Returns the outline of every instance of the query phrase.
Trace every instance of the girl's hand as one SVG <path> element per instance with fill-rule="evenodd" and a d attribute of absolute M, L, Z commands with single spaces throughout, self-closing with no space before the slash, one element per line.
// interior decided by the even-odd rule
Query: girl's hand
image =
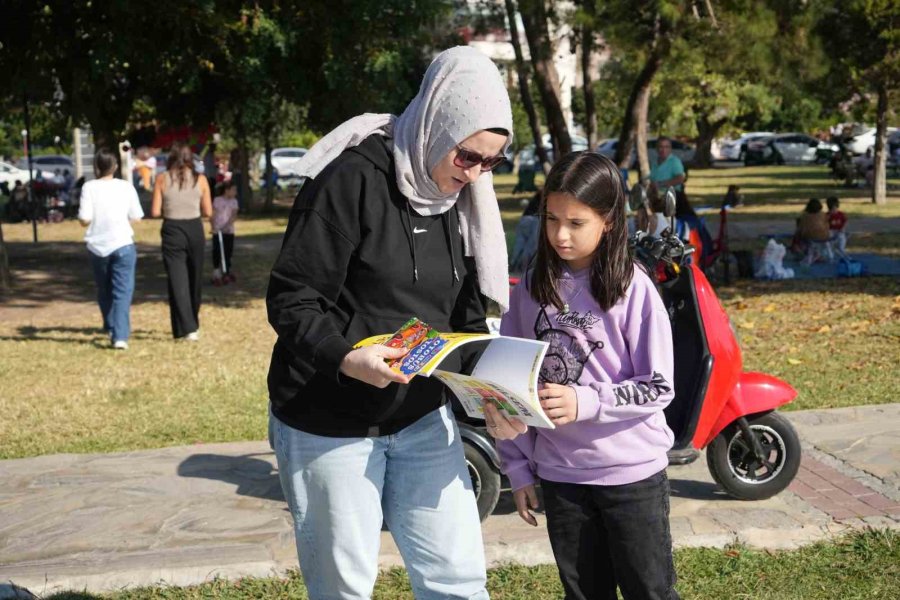
<path fill-rule="evenodd" d="M 408 350 L 404 348 L 391 348 L 381 345 L 374 345 L 353 350 L 347 354 L 341 362 L 339 370 L 345 375 L 359 380 L 382 389 L 392 382 L 405 384 L 409 383 L 409 377 L 390 369 L 384 359 L 394 359 L 399 358 L 406 354 Z"/>
<path fill-rule="evenodd" d="M 492 437 L 503 440 L 512 439 L 527 431 L 527 425 L 523 423 L 518 419 L 513 418 L 509 418 L 503 413 L 490 401 L 484 401 L 482 405 L 484 412 L 487 429 Z"/>
<path fill-rule="evenodd" d="M 556 426 L 562 425 L 576 421 L 578 409 L 577 400 L 574 388 L 569 386 L 551 383 L 544 383 L 538 393 L 542 407 L 545 413 Z"/>
<path fill-rule="evenodd" d="M 539 507 L 534 484 L 529 484 L 513 492 L 514 500 L 518 514 L 527 523 L 536 527 L 538 524 L 536 519 L 529 509 L 536 509 Z"/>

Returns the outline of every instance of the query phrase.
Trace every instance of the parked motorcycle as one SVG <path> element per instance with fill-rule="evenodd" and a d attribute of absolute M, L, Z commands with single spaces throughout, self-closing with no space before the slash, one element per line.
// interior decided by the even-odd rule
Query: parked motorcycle
<path fill-rule="evenodd" d="M 799 438 L 791 423 L 776 412 L 777 408 L 793 401 L 798 393 L 788 384 L 768 374 L 744 371 L 740 346 L 730 320 L 720 303 L 712 286 L 698 265 L 688 259 L 694 249 L 674 235 L 675 194 L 671 189 L 666 195 L 665 214 L 670 220 L 670 227 L 659 238 L 637 231 L 630 238 L 636 257 L 656 280 L 673 326 L 675 397 L 665 410 L 666 419 L 675 436 L 675 443 L 669 453 L 670 465 L 687 465 L 699 458 L 700 450 L 706 448 L 707 465 L 714 480 L 730 495 L 738 499 L 757 500 L 768 498 L 782 492 L 796 476 L 802 456 Z M 470 419 L 454 399 L 454 408 L 465 450 L 465 455 L 482 520 L 486 519 L 496 506 L 501 488 L 500 460 L 482 420 Z M 641 209 L 646 201 L 646 189 L 634 185 L 629 201 L 632 212 Z M 510 286 L 520 283 L 517 278 L 510 278 Z"/>
<path fill-rule="evenodd" d="M 789 384 L 767 374 L 743 371 L 741 351 L 733 326 L 705 275 L 697 265 L 688 260 L 693 249 L 672 233 L 671 225 L 659 238 L 636 232 L 631 238 L 636 257 L 655 278 L 673 325 L 675 397 L 665 410 L 666 419 L 675 436 L 675 443 L 669 454 L 670 464 L 687 464 L 697 459 L 700 449 L 706 448 L 707 465 L 715 481 L 729 494 L 738 499 L 757 500 L 774 496 L 788 486 L 798 472 L 801 456 L 800 442 L 794 427 L 774 410 L 794 400 L 797 393 Z M 675 211 L 674 191 L 666 195 L 666 216 L 672 219 Z M 633 211 L 640 208 L 640 194 L 633 194 L 630 200 Z"/>

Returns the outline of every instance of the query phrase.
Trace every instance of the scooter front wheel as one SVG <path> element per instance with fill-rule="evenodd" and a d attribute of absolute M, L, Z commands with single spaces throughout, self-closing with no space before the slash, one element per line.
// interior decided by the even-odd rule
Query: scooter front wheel
<path fill-rule="evenodd" d="M 783 491 L 795 477 L 800 465 L 801 453 L 800 441 L 795 429 L 788 420 L 775 412 L 746 416 L 750 432 L 763 451 L 760 457 L 754 450 L 753 441 L 746 438 L 742 429 L 737 423 L 732 423 L 713 439 L 707 449 L 707 465 L 714 479 L 729 495 L 742 500 L 759 500 L 769 498 Z"/>

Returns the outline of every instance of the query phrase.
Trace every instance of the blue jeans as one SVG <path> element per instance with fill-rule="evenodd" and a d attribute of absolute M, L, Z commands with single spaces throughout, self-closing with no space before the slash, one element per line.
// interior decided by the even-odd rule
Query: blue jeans
<path fill-rule="evenodd" d="M 135 271 L 137 256 L 135 244 L 129 244 L 118 249 L 103 258 L 90 252 L 92 266 L 97 289 L 97 299 L 103 319 L 104 330 L 109 332 L 112 341 L 128 341 L 130 334 L 130 310 L 135 284 Z"/>
<path fill-rule="evenodd" d="M 456 423 L 448 406 L 443 406 L 394 435 L 368 438 L 337 438 L 318 436 L 293 429 L 270 414 L 270 441 L 276 453 L 282 487 L 292 514 L 300 565 L 311 600 L 370 598 L 378 572 L 378 559 L 382 522 L 387 524 L 403 557 L 416 599 L 487 599 L 485 562 L 479 517 Z"/>

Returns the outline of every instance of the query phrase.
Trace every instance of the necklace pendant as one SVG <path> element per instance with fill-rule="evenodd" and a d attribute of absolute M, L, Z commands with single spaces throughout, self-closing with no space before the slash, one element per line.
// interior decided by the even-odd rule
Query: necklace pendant
<path fill-rule="evenodd" d="M 568 303 L 564 303 L 563 308 L 563 313 L 568 313 L 569 311 L 569 305 Z"/>

